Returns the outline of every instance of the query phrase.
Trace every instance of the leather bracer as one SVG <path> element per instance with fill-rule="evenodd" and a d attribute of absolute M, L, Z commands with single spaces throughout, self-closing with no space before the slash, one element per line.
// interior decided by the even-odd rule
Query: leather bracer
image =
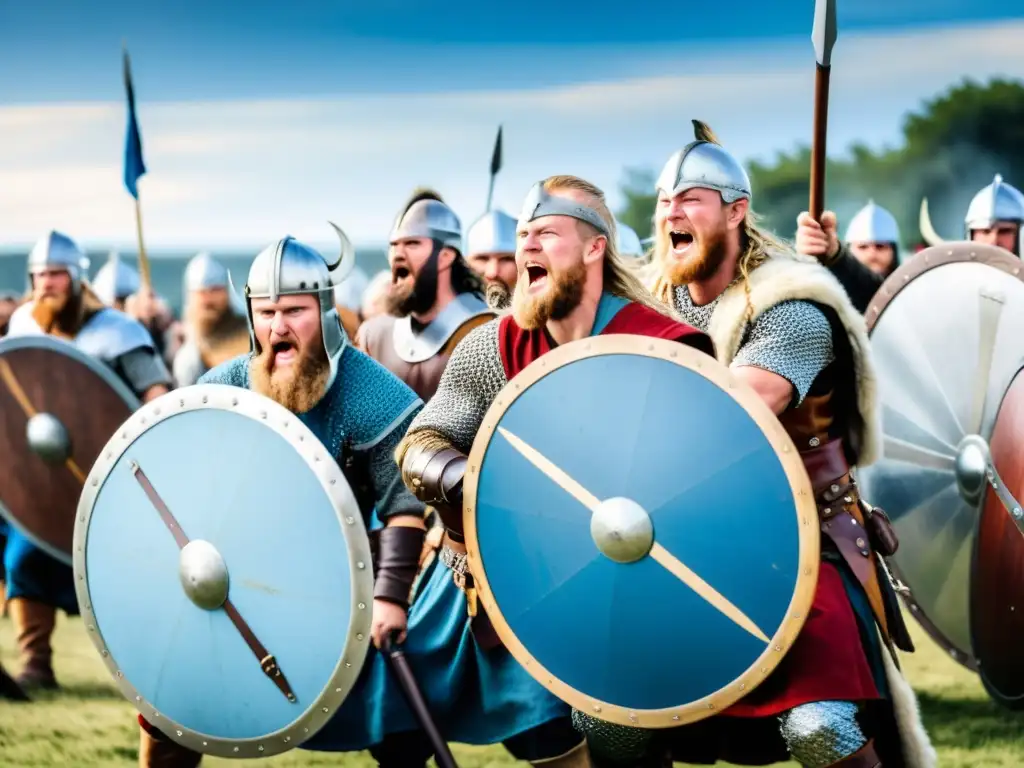
<path fill-rule="evenodd" d="M 425 532 L 421 527 L 397 526 L 385 526 L 379 533 L 379 559 L 377 572 L 374 584 L 374 598 L 394 603 L 407 608 L 413 584 L 417 575 L 425 537 Z"/>

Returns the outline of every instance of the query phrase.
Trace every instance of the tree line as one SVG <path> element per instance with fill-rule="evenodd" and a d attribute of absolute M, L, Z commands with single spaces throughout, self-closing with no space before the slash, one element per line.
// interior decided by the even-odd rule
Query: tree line
<path fill-rule="evenodd" d="M 904 248 L 920 243 L 918 220 L 921 198 L 928 197 L 931 216 L 940 235 L 949 239 L 961 239 L 963 217 L 971 197 L 999 172 L 1010 183 L 1024 190 L 1024 81 L 995 79 L 983 84 L 968 80 L 954 85 L 904 117 L 901 146 L 874 150 L 857 143 L 847 149 L 848 159 L 828 159 L 826 175 L 826 205 L 838 213 L 841 234 L 851 216 L 870 199 L 891 211 L 899 223 Z M 781 152 L 773 163 L 747 162 L 757 212 L 763 217 L 764 225 L 785 238 L 794 235 L 796 217 L 808 204 L 810 148 L 804 145 L 791 152 Z M 650 233 L 655 204 L 656 170 L 627 168 L 620 188 L 626 202 L 617 215 L 645 238 Z"/>

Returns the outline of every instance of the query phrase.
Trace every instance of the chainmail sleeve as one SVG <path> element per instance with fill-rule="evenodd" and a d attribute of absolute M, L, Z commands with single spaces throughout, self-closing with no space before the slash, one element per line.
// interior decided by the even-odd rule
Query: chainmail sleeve
<path fill-rule="evenodd" d="M 396 449 L 414 416 L 410 414 L 406 418 L 379 441 L 370 446 L 356 446 L 356 450 L 366 451 L 368 456 L 369 476 L 374 492 L 376 513 L 379 519 L 384 522 L 393 517 L 404 515 L 410 515 L 422 518 L 426 511 L 423 503 L 416 499 L 403 483 L 400 471 L 394 456 Z"/>
<path fill-rule="evenodd" d="M 832 327 L 824 313 L 811 302 L 800 300 L 780 302 L 769 308 L 756 319 L 746 334 L 738 352 L 732 363 L 732 367 L 753 366 L 774 373 L 788 380 L 794 386 L 795 394 L 791 407 L 800 406 L 816 378 L 835 357 Z"/>
<path fill-rule="evenodd" d="M 467 455 L 487 411 L 507 380 L 501 360 L 498 341 L 498 325 L 501 318 L 496 318 L 472 330 L 456 347 L 446 365 L 436 392 L 412 422 L 409 434 L 424 430 L 435 432 L 449 441 L 456 450 Z"/>

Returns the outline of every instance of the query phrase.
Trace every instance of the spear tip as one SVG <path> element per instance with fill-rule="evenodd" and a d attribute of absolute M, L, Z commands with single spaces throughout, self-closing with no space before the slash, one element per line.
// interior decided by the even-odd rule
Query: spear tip
<path fill-rule="evenodd" d="M 818 64 L 823 67 L 830 67 L 832 50 L 838 35 L 836 15 L 836 0 L 815 0 L 815 6 L 814 23 L 812 35 L 812 40 Z"/>

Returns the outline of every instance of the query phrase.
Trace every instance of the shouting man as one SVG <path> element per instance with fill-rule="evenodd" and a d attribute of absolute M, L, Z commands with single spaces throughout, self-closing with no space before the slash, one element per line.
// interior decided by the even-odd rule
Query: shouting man
<path fill-rule="evenodd" d="M 717 717 L 654 735 L 647 749 L 653 765 L 667 753 L 676 761 L 761 765 L 791 759 L 808 768 L 930 765 L 905 758 L 931 750 L 922 728 L 897 728 L 897 714 L 912 717 L 917 712 L 912 691 L 896 670 L 893 646 L 913 650 L 880 558 L 895 552 L 895 537 L 884 516 L 861 502 L 850 469 L 876 459 L 881 431 L 865 325 L 836 279 L 814 259 L 799 256 L 756 226 L 750 206 L 751 190 L 746 171 L 697 120 L 696 139 L 670 158 L 657 181 L 654 295 L 669 304 L 683 320 L 710 333 L 718 357 L 774 411 L 799 450 L 817 498 L 822 536 L 822 562 L 812 609 L 795 644 L 768 680 Z M 600 741 L 610 730 L 596 729 L 592 749 L 613 753 L 615 743 Z"/>
<path fill-rule="evenodd" d="M 392 278 L 388 299 L 389 314 L 368 320 L 359 328 L 357 345 L 402 379 L 426 401 L 434 394 L 446 363 L 457 343 L 471 330 L 494 316 L 482 297 L 483 287 L 479 277 L 469 268 L 461 254 L 462 242 L 461 222 L 436 192 L 426 190 L 416 192 L 398 216 L 390 237 L 389 261 Z"/>
<path fill-rule="evenodd" d="M 174 380 L 179 387 L 195 384 L 202 375 L 223 362 L 245 352 L 249 345 L 248 326 L 243 311 L 236 307 L 229 289 L 228 270 L 205 251 L 192 258 L 186 267 L 184 278 L 186 340 L 174 356 L 173 365 Z"/>
<path fill-rule="evenodd" d="M 390 632 L 404 633 L 409 596 L 424 538 L 424 506 L 404 488 L 392 455 L 422 402 L 405 384 L 349 343 L 340 321 L 334 299 L 333 273 L 355 257 L 347 238 L 338 230 L 342 243 L 340 259 L 330 265 L 312 248 L 288 236 L 261 252 L 251 265 L 245 290 L 251 350 L 202 375 L 198 383 L 223 384 L 251 389 L 272 399 L 296 414 L 316 435 L 343 468 L 366 519 L 373 508 L 386 524 L 379 538 L 379 564 L 375 578 L 372 633 L 377 646 Z M 141 733 L 140 764 L 145 768 L 187 768 L 198 764 L 202 756 L 172 742 L 140 716 Z M 401 754 L 383 735 L 364 732 L 346 734 L 353 742 L 352 750 L 392 750 L 392 754 Z M 367 701 L 378 701 L 368 691 L 361 695 L 357 687 L 350 708 L 365 713 Z M 397 768 L 416 765 L 393 757 L 381 757 L 379 765 Z M 336 751 L 320 734 L 307 746 Z"/>
<path fill-rule="evenodd" d="M 13 312 L 9 325 L 9 337 L 48 334 L 70 341 L 82 351 L 107 364 L 144 403 L 171 390 L 171 376 L 155 348 L 152 338 L 142 325 L 121 312 L 105 306 L 84 281 L 89 261 L 84 251 L 68 236 L 53 230 L 36 243 L 28 257 L 28 270 L 33 298 Z M 20 649 L 22 670 L 17 679 L 24 688 L 57 688 L 53 670 L 51 639 L 55 626 L 57 607 L 74 616 L 79 613 L 72 568 L 47 554 L 11 527 L 4 555 L 7 579 L 8 608 Z"/>
<path fill-rule="evenodd" d="M 467 570 L 461 511 L 461 489 L 469 451 L 485 414 L 502 387 L 534 359 L 557 345 L 599 334 L 629 333 L 675 340 L 712 352 L 708 337 L 661 314 L 638 279 L 617 254 L 615 224 L 601 190 L 574 176 L 554 176 L 536 184 L 525 202 L 518 224 L 517 277 L 511 313 L 470 332 L 454 352 L 434 397 L 416 419 L 397 453 L 406 484 L 424 501 L 438 508 L 447 529 L 441 561 L 448 567 L 436 570 L 410 613 L 410 634 L 440 608 L 441 599 L 432 597 L 455 580 L 465 592 L 447 605 L 451 617 L 441 624 L 477 638 L 452 658 L 437 653 L 436 664 L 449 667 L 453 689 L 443 709 L 454 741 L 502 740 L 515 757 L 550 766 L 590 766 L 587 748 L 572 725 L 570 711 L 529 676 L 499 643 L 485 615 L 475 603 L 474 577 Z M 480 690 L 491 680 L 506 681 L 501 691 Z M 519 708 L 508 706 L 515 700 L 523 703 Z"/>

